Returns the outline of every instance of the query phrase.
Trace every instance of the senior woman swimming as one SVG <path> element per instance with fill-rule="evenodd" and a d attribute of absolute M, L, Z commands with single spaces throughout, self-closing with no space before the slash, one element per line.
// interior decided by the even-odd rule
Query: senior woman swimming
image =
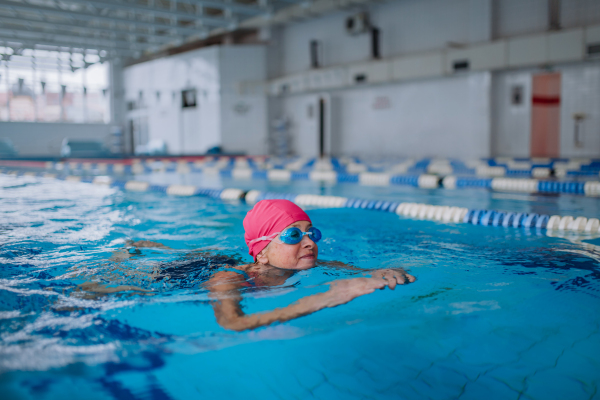
<path fill-rule="evenodd" d="M 290 305 L 270 311 L 247 315 L 243 311 L 240 303 L 242 299 L 241 289 L 256 286 L 280 286 L 297 271 L 313 268 L 316 264 L 318 253 L 318 242 L 321 238 L 321 232 L 312 223 L 308 215 L 298 206 L 287 200 L 261 200 L 244 218 L 245 239 L 255 263 L 240 266 L 214 274 L 206 284 L 212 299 L 212 305 L 218 323 L 225 328 L 238 331 L 248 330 L 278 322 L 282 322 L 310 314 L 324 308 L 333 307 L 346 303 L 357 297 L 388 287 L 393 290 L 399 283 L 414 282 L 415 278 L 400 269 L 363 270 L 339 263 L 335 266 L 365 272 L 371 276 L 333 281 L 329 283 L 329 289 L 325 292 L 305 297 Z"/>

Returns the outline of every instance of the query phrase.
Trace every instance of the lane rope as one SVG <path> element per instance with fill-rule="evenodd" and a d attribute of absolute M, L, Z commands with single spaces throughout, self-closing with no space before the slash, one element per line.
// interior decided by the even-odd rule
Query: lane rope
<path fill-rule="evenodd" d="M 534 213 L 508 212 L 493 210 L 433 205 L 418 203 L 363 199 L 321 195 L 266 192 L 255 190 L 246 191 L 235 188 L 215 189 L 176 184 L 166 185 L 157 185 L 142 181 L 115 179 L 107 176 L 95 177 L 85 177 L 74 175 L 63 175 L 59 176 L 42 172 L 20 171 L 15 170 L 7 171 L 0 169 L 0 173 L 12 176 L 29 176 L 63 180 L 69 182 L 88 183 L 107 186 L 135 192 L 159 192 L 174 196 L 201 196 L 230 201 L 244 201 L 250 205 L 265 199 L 287 199 L 303 207 L 336 208 L 349 208 L 373 210 L 394 213 L 402 217 L 451 223 L 463 223 L 483 226 L 545 229 L 549 231 L 562 231 L 583 232 L 591 234 L 600 234 L 600 220 L 596 218 L 550 215 L 542 215 Z"/>

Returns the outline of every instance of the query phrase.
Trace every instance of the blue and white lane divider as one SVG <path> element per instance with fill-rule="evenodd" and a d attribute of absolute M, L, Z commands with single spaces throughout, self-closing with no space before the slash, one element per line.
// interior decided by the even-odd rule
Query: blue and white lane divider
<path fill-rule="evenodd" d="M 564 216 L 506 212 L 491 210 L 483 210 L 444 206 L 437 206 L 425 204 L 376 200 L 354 199 L 336 196 L 265 192 L 254 190 L 246 192 L 239 189 L 203 189 L 187 185 L 152 186 L 146 182 L 127 181 L 123 186 L 126 190 L 146 191 L 151 190 L 159 190 L 171 195 L 186 196 L 207 196 L 224 200 L 245 200 L 249 205 L 265 199 L 286 199 L 294 202 L 300 206 L 306 206 L 336 208 L 360 208 L 394 213 L 406 217 L 444 222 L 461 223 L 470 223 L 474 225 L 522 228 L 533 228 L 564 231 L 573 231 L 591 233 L 600 233 L 600 221 L 596 218 Z"/>
<path fill-rule="evenodd" d="M 387 212 L 410 218 L 436 221 L 450 223 L 467 223 L 484 226 L 545 229 L 549 231 L 561 231 L 584 232 L 590 234 L 600 234 L 600 220 L 596 218 L 551 215 L 542 215 L 534 213 L 520 213 L 481 209 L 472 209 L 457 207 L 428 205 L 428 204 L 377 200 L 357 199 L 335 196 L 266 192 L 255 190 L 246 191 L 234 188 L 220 189 L 209 189 L 201 188 L 190 185 L 154 185 L 144 181 L 133 181 L 117 180 L 106 177 L 95 177 L 67 176 L 59 177 L 55 175 L 30 172 L 9 171 L 9 175 L 40 176 L 59 179 L 71 182 L 83 182 L 120 188 L 129 191 L 145 192 L 149 191 L 160 192 L 175 196 L 202 196 L 229 201 L 243 200 L 250 204 L 266 199 L 286 199 L 304 207 L 339 208 L 357 208 Z"/>
<path fill-rule="evenodd" d="M 69 160 L 62 162 L 47 162 L 46 168 L 62 171 L 67 169 L 74 170 L 109 172 L 121 173 L 126 172 L 138 174 L 156 172 L 174 172 L 183 173 L 240 169 L 269 170 L 310 171 L 332 170 L 339 173 L 358 174 L 364 172 L 380 172 L 392 174 L 433 174 L 444 176 L 453 174 L 486 177 L 530 177 L 540 179 L 547 178 L 553 175 L 559 178 L 571 177 L 598 177 L 600 172 L 600 159 L 550 159 L 504 158 L 464 160 L 456 159 L 398 159 L 373 162 L 362 161 L 357 158 L 325 158 L 321 159 L 297 157 L 283 158 L 260 156 L 206 156 L 197 160 L 168 158 L 148 159 L 132 159 L 119 162 Z"/>
<path fill-rule="evenodd" d="M 496 177 L 483 177 L 447 175 L 442 179 L 437 175 L 429 173 L 404 174 L 400 175 L 382 172 L 366 172 L 352 173 L 329 169 L 322 170 L 302 169 L 298 170 L 284 169 L 256 169 L 250 159 L 227 159 L 201 163 L 184 161 L 164 163 L 158 162 L 163 166 L 155 171 L 184 173 L 195 172 L 243 180 L 252 179 L 275 181 L 288 181 L 309 180 L 313 181 L 355 183 L 371 186 L 403 185 L 431 189 L 441 187 L 448 189 L 483 188 L 499 191 L 513 192 L 571 194 L 593 196 L 600 196 L 600 181 L 559 181 L 523 178 L 501 177 L 505 174 L 504 167 L 493 165 L 481 165 L 479 175 L 496 175 Z M 148 167 L 143 167 L 141 163 L 135 163 L 131 166 L 121 164 L 105 165 L 97 171 L 117 173 L 141 173 L 148 172 Z M 438 161 L 434 161 L 428 167 L 427 171 L 442 174 L 452 171 Z M 85 165 L 84 171 L 96 168 L 96 164 L 71 162 L 64 165 L 57 163 L 62 171 L 66 165 L 76 168 Z M 301 159 L 297 166 L 303 168 L 308 165 L 311 169 L 315 164 Z M 548 173 L 537 176 L 534 172 L 534 178 L 546 177 Z M 398 164 L 404 167 L 398 170 L 407 171 L 406 165 Z M 330 164 L 323 168 L 333 168 Z M 512 167 L 520 167 L 515 163 Z"/>
<path fill-rule="evenodd" d="M 480 209 L 470 209 L 458 207 L 427 205 L 427 204 L 373 200 L 355 199 L 333 196 L 309 195 L 263 192 L 252 190 L 245 195 L 245 201 L 250 204 L 266 199 L 286 199 L 292 201 L 301 206 L 360 208 L 388 212 L 392 212 L 405 217 L 451 223 L 468 223 L 476 225 L 500 227 L 531 228 L 565 231 L 585 232 L 591 234 L 600 234 L 600 220 L 593 218 L 566 216 L 562 217 L 557 215 L 550 216 L 533 213 L 519 213 Z"/>
<path fill-rule="evenodd" d="M 394 175 L 383 173 L 364 172 L 356 174 L 343 173 L 330 170 L 326 171 L 294 171 L 283 169 L 260 170 L 245 168 L 224 169 L 209 167 L 205 167 L 201 172 L 208 175 L 218 175 L 235 179 L 256 179 L 274 181 L 289 181 L 306 180 L 332 182 L 358 183 L 362 185 L 375 186 L 400 185 L 406 185 L 415 187 L 433 189 L 441 186 L 447 189 L 478 188 L 484 188 L 499 191 L 535 193 L 554 193 L 581 194 L 589 196 L 600 196 L 600 182 L 590 181 L 586 182 L 576 181 L 552 181 L 521 178 L 487 178 L 447 176 L 441 180 L 437 175 L 426 174 L 404 175 Z M 120 168 L 112 167 L 114 172 L 127 171 L 127 168 L 136 168 L 127 166 Z"/>
<path fill-rule="evenodd" d="M 515 192 L 536 193 L 554 193 L 577 194 L 589 196 L 600 196 L 600 181 L 549 181 L 533 179 L 517 178 L 480 178 L 466 177 L 446 176 L 442 181 L 442 186 L 447 189 L 470 188 L 474 187 L 491 189 L 497 191 Z"/>
<path fill-rule="evenodd" d="M 91 183 L 103 185 L 108 185 L 114 187 L 120 187 L 128 191 L 144 192 L 148 191 L 163 192 L 169 195 L 178 196 L 202 196 L 215 198 L 223 200 L 239 200 L 244 198 L 246 192 L 240 189 L 231 188 L 223 189 L 207 189 L 189 185 L 180 185 L 176 184 L 168 185 L 153 185 L 147 182 L 141 181 L 115 181 L 107 182 L 106 179 L 96 179 Z"/>
<path fill-rule="evenodd" d="M 368 186 L 406 185 L 425 189 L 434 189 L 440 187 L 448 189 L 482 188 L 497 191 L 509 192 L 569 194 L 592 196 L 600 196 L 600 182 L 596 181 L 552 181 L 522 178 L 487 178 L 447 176 L 442 179 L 436 175 L 425 174 L 415 175 L 392 175 L 384 173 L 365 172 L 357 174 L 350 174 L 331 171 L 313 171 L 307 172 L 283 170 L 255 170 L 247 168 L 230 170 L 202 170 L 206 174 L 212 174 L 241 180 L 256 179 L 274 181 L 289 181 L 308 180 L 333 183 L 337 182 L 356 183 Z"/>
<path fill-rule="evenodd" d="M 356 174 L 337 172 L 332 170 L 314 171 L 293 171 L 282 169 L 261 170 L 246 168 L 223 169 L 210 167 L 199 170 L 204 174 L 225 177 L 242 180 L 254 179 L 274 181 L 290 181 L 309 180 L 323 182 L 357 183 L 362 185 L 373 186 L 404 185 L 427 189 L 433 189 L 441 187 L 448 189 L 483 188 L 496 191 L 553 194 L 570 194 L 592 196 L 600 196 L 600 181 L 556 181 L 522 178 L 510 178 L 500 177 L 492 178 L 470 177 L 449 175 L 441 179 L 438 175 L 424 174 L 416 174 L 394 175 L 386 173 L 363 172 Z M 112 171 L 121 170 L 112 165 Z M 130 169 L 134 167 L 120 165 Z"/>

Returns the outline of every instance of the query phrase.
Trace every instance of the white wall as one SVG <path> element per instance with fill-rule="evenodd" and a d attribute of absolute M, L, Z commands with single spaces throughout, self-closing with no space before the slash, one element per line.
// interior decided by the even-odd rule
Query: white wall
<path fill-rule="evenodd" d="M 19 156 L 49 156 L 60 157 L 61 141 L 65 138 L 101 141 L 109 146 L 110 125 L 100 124 L 49 123 L 35 122 L 0 122 L 0 138 L 7 138 L 12 141 L 18 152 Z"/>
<path fill-rule="evenodd" d="M 560 140 L 560 157 L 598 157 L 600 153 L 600 62 L 594 62 L 557 66 L 552 71 L 561 73 Z M 537 69 L 526 69 L 528 70 L 510 71 L 495 74 L 493 80 L 493 110 L 494 108 L 492 151 L 494 156 L 505 156 L 530 157 L 531 105 L 531 87 L 532 75 L 545 72 Z M 518 107 L 510 103 L 510 92 L 513 85 L 522 85 L 524 89 L 524 103 Z M 573 113 L 583 113 L 587 116 L 580 125 L 580 136 L 583 146 L 578 148 L 575 144 L 575 124 L 573 118 Z"/>
<path fill-rule="evenodd" d="M 561 26 L 564 28 L 576 27 L 586 25 L 591 25 L 600 22 L 600 2 L 596 0 L 561 0 Z"/>
<path fill-rule="evenodd" d="M 541 32 L 548 29 L 549 15 L 548 0 L 498 0 L 495 7 L 497 14 L 495 28 L 495 36 L 500 37 L 506 37 Z M 600 22 L 600 2 L 596 0 L 562 0 L 560 3 L 560 24 L 562 28 L 571 28 L 594 24 Z"/>
<path fill-rule="evenodd" d="M 221 146 L 226 153 L 264 154 L 265 150 L 267 113 L 266 108 L 266 97 L 263 92 L 244 93 L 242 82 L 251 81 L 263 82 L 266 77 L 266 58 L 264 46 L 214 46 L 134 65 L 125 70 L 126 100 L 139 101 L 139 91 L 143 93 L 143 107 L 128 114 L 129 118 L 148 121 L 148 140 L 159 139 L 166 143 L 170 154 L 200 154 L 215 146 Z M 197 107 L 181 109 L 181 90 L 195 88 L 197 92 Z"/>
<path fill-rule="evenodd" d="M 494 36 L 498 37 L 506 37 L 529 34 L 537 32 L 546 31 L 548 26 L 548 0 L 497 0 L 495 10 L 496 14 L 495 21 L 495 29 Z M 570 1 L 562 1 L 562 3 Z"/>
<path fill-rule="evenodd" d="M 157 139 L 163 140 L 167 145 L 169 152 L 175 154 L 199 154 L 216 145 L 221 145 L 219 107 L 220 96 L 219 51 L 218 47 L 210 47 L 131 66 L 125 69 L 125 97 L 127 101 L 142 102 L 141 109 L 128 113 L 128 118 L 147 119 L 148 133 L 148 140 Z M 197 91 L 197 108 L 181 109 L 181 91 L 194 87 Z"/>
<path fill-rule="evenodd" d="M 384 85 L 359 87 L 331 93 L 337 110 L 333 124 L 334 139 L 332 143 L 332 154 L 376 156 L 396 155 L 417 156 L 427 155 L 477 157 L 490 156 L 490 113 L 491 79 L 488 73 L 473 73 L 448 78 Z M 405 0 L 369 6 L 371 22 L 381 30 L 381 55 L 386 57 L 490 40 L 492 36 L 492 0 Z M 309 42 L 314 38 L 322 43 L 322 65 L 327 66 L 370 59 L 370 38 L 368 34 L 349 36 L 345 30 L 345 18 L 357 10 L 353 10 L 303 22 L 289 24 L 275 33 L 269 57 L 275 61 L 280 54 L 281 76 L 310 69 Z M 279 109 L 271 112 L 271 118 L 284 115 L 290 117 L 295 153 L 305 156 L 315 156 L 318 152 L 317 93 L 296 96 L 282 97 L 277 105 Z M 389 103 L 389 107 L 381 109 L 374 105 L 378 98 Z M 311 103 L 315 112 L 310 118 L 308 109 Z"/>
<path fill-rule="evenodd" d="M 177 92 L 177 101 L 174 107 L 181 107 L 181 96 L 180 91 L 189 88 L 197 88 L 197 108 L 181 109 L 179 135 L 182 140 L 180 149 L 177 153 L 187 154 L 202 153 L 214 146 L 221 145 L 220 93 L 221 87 L 220 82 L 221 78 L 219 54 L 220 48 L 212 47 L 169 57 L 165 62 L 171 61 L 171 79 L 167 80 Z"/>
<path fill-rule="evenodd" d="M 491 0 L 404 0 L 369 6 L 371 22 L 381 30 L 381 54 L 384 58 L 405 53 L 425 51 L 447 47 L 448 43 L 465 44 L 489 40 L 491 35 Z M 282 60 L 280 75 L 286 75 L 310 69 L 309 44 L 311 40 L 319 40 L 322 45 L 322 64 L 326 66 L 370 59 L 370 36 L 366 34 L 355 36 L 348 35 L 345 30 L 345 18 L 358 11 L 354 10 L 342 12 L 305 22 L 291 23 L 282 30 L 281 36 L 274 39 L 280 49 Z"/>
<path fill-rule="evenodd" d="M 221 77 L 221 106 L 222 146 L 224 150 L 230 153 L 265 154 L 267 150 L 267 98 L 262 89 L 261 83 L 266 79 L 267 59 L 265 46 L 225 46 L 221 47 L 220 71 Z M 256 86 L 252 86 L 251 82 L 257 82 Z M 242 85 L 242 81 L 247 83 Z"/>
<path fill-rule="evenodd" d="M 383 156 L 394 155 L 475 157 L 497 155 L 529 157 L 531 74 L 545 72 L 547 65 L 532 69 L 455 76 L 384 85 L 372 85 L 328 92 L 336 101 L 339 111 L 334 121 L 336 136 L 332 152 L 339 154 Z M 500 38 L 548 31 L 548 0 L 403 0 L 367 6 L 373 24 L 381 29 L 381 52 L 383 58 L 454 47 Z M 345 18 L 358 10 L 350 10 L 319 18 L 289 24 L 272 32 L 268 54 L 270 79 L 310 70 L 309 43 L 314 38 L 322 43 L 322 63 L 324 67 L 367 60 L 370 56 L 369 35 L 351 36 L 345 33 Z M 600 156 L 599 86 L 600 63 L 595 61 L 573 65 L 553 65 L 554 69 L 563 72 L 563 87 L 561 111 L 561 156 Z M 294 150 L 300 155 L 313 156 L 317 154 L 317 115 L 310 119 L 307 109 L 312 104 L 315 109 L 319 93 L 274 97 L 270 102 L 270 120 L 284 115 L 291 118 Z M 562 0 L 561 5 L 561 27 L 568 28 L 600 23 L 600 0 Z M 588 116 L 581 125 L 586 145 L 582 148 L 575 148 L 573 137 L 574 123 L 571 115 L 576 112 L 584 112 Z M 517 107 L 510 105 L 510 87 L 519 83 L 525 88 L 523 105 Z M 372 105 L 377 98 L 389 99 L 390 108 L 374 109 Z"/>
<path fill-rule="evenodd" d="M 332 95 L 338 108 L 333 122 L 335 135 L 331 150 L 333 155 L 387 156 L 416 156 L 482 157 L 490 154 L 490 89 L 491 81 L 489 73 L 474 73 L 445 79 L 412 82 L 385 86 L 373 86 L 337 92 Z M 295 153 L 304 156 L 315 156 L 318 152 L 317 102 L 318 94 L 291 97 L 284 99 L 284 113 L 291 118 Z M 312 105 L 314 111 L 311 118 L 308 108 Z M 390 106 L 377 107 L 383 102 Z"/>
<path fill-rule="evenodd" d="M 531 74 L 531 70 L 496 73 L 493 76 L 493 94 L 492 107 L 493 111 L 492 142 L 492 155 L 497 156 L 530 157 L 531 107 Z M 511 91 L 513 86 L 521 86 L 523 90 L 523 100 L 521 105 L 511 105 Z"/>
<path fill-rule="evenodd" d="M 560 145 L 561 157 L 598 157 L 600 153 L 600 62 L 586 64 L 567 66 L 561 69 L 562 76 L 561 83 L 561 112 Z M 580 124 L 580 136 L 583 147 L 576 147 L 575 142 L 575 124 L 573 118 L 573 113 L 584 113 L 586 117 Z"/>

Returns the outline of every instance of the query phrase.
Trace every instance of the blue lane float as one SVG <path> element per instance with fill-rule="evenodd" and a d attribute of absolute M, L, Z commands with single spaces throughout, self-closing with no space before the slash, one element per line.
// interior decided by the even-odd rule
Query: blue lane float
<path fill-rule="evenodd" d="M 84 174 L 107 174 L 116 175 L 141 174 L 155 172 L 188 173 L 192 172 L 217 174 L 222 177 L 235 179 L 284 180 L 295 181 L 302 180 L 329 181 L 370 185 L 403 185 L 425 188 L 443 187 L 450 189 L 482 188 L 503 191 L 551 194 L 600 195 L 600 182 L 593 181 L 564 180 L 565 177 L 586 177 L 597 176 L 600 171 L 600 160 L 552 159 L 542 162 L 538 160 L 524 158 L 502 159 L 482 159 L 466 163 L 460 160 L 439 160 L 423 159 L 415 161 L 381 162 L 373 166 L 357 158 L 341 160 L 336 158 L 320 160 L 314 159 L 273 159 L 262 157 L 236 157 L 218 156 L 201 160 L 171 159 L 143 160 L 139 159 L 105 162 L 89 162 L 73 161 L 40 163 L 42 168 L 50 169 L 62 174 L 72 171 Z M 545 179 L 553 171 L 560 180 Z M 444 176 L 444 185 L 439 184 L 439 176 Z M 544 170 L 545 175 L 536 175 L 536 171 Z M 358 168 L 361 172 L 349 172 Z M 473 176 L 486 174 L 495 176 Z M 393 170 L 397 173 L 386 173 Z"/>
<path fill-rule="evenodd" d="M 175 196 L 201 196 L 224 200 L 243 200 L 250 204 L 265 199 L 286 199 L 303 206 L 350 208 L 371 210 L 394 213 L 406 217 L 444 222 L 463 223 L 484 226 L 556 230 L 586 232 L 595 234 L 600 233 L 600 221 L 596 218 L 540 215 L 536 213 L 519 213 L 480 209 L 469 209 L 457 207 L 437 206 L 415 203 L 403 203 L 380 200 L 349 198 L 334 196 L 310 195 L 289 193 L 263 192 L 252 190 L 248 192 L 234 188 L 219 189 L 211 188 L 201 188 L 189 185 L 157 185 L 142 181 L 125 180 L 106 177 L 97 177 L 93 178 L 69 175 L 58 176 L 39 172 L 23 171 L 5 171 L 1 171 L 13 176 L 37 176 L 57 179 L 69 182 L 77 182 L 104 185 L 123 190 L 143 192 L 147 191 L 164 193 Z"/>
<path fill-rule="evenodd" d="M 66 169 L 75 171 L 82 170 L 98 170 L 105 172 L 121 174 L 161 172 L 201 172 L 205 169 L 231 170 L 238 168 L 244 168 L 252 170 L 279 169 L 288 169 L 294 171 L 306 171 L 322 170 L 324 166 L 337 173 L 349 173 L 359 166 L 360 172 L 377 172 L 388 173 L 402 166 L 403 171 L 411 175 L 430 173 L 439 173 L 443 176 L 451 174 L 466 176 L 496 176 L 545 178 L 553 175 L 559 178 L 570 177 L 579 177 L 588 178 L 600 175 L 600 159 L 576 159 L 556 158 L 543 160 L 526 158 L 484 158 L 467 161 L 456 159 L 433 159 L 427 158 L 412 160 L 400 158 L 374 162 L 357 158 L 328 158 L 324 159 L 291 157 L 283 158 L 260 156 L 217 156 L 202 156 L 194 159 L 170 157 L 159 157 L 152 159 L 134 158 L 119 160 L 108 160 L 83 162 L 79 160 L 72 161 L 46 162 L 46 168 L 59 171 Z"/>

